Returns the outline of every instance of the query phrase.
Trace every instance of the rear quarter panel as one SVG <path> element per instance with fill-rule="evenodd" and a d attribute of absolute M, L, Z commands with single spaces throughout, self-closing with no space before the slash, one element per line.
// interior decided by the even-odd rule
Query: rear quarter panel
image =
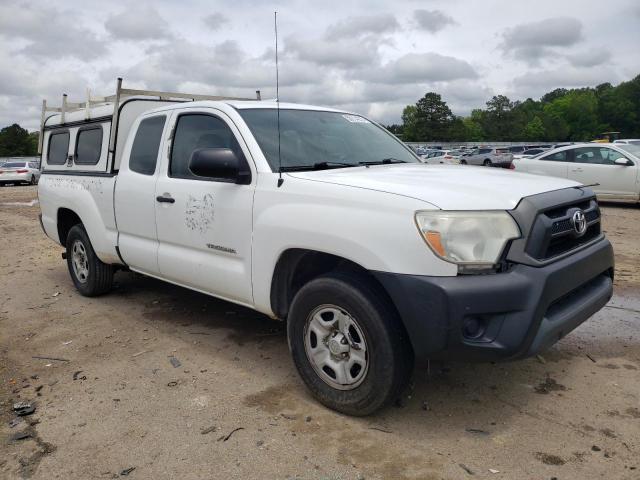
<path fill-rule="evenodd" d="M 76 213 L 81 220 L 88 234 L 97 256 L 105 263 L 120 263 L 115 247 L 117 243 L 117 234 L 113 206 L 113 193 L 116 177 L 111 175 L 98 176 L 92 175 L 65 175 L 44 173 L 41 177 L 38 186 L 38 194 L 42 217 L 42 221 L 45 232 L 51 239 L 64 246 L 65 239 L 60 239 L 58 233 L 58 214 L 61 209 L 66 208 Z"/>

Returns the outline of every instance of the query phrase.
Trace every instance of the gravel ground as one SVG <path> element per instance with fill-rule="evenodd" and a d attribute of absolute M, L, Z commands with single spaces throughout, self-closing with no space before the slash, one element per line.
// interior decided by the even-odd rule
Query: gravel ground
<path fill-rule="evenodd" d="M 369 418 L 351 418 L 326 410 L 312 399 L 297 376 L 289 356 L 283 326 L 249 310 L 133 273 L 118 273 L 112 294 L 89 300 L 76 293 L 60 256 L 62 249 L 47 239 L 39 229 L 34 187 L 7 187 L 0 189 L 0 383 L 0 478 L 127 479 L 297 478 L 302 479 L 460 479 L 472 478 L 518 479 L 640 479 L 640 207 L 604 205 L 604 225 L 616 251 L 616 294 L 608 306 L 539 358 L 500 364 L 453 364 L 415 373 L 412 386 L 399 404 Z M 11 406 L 17 401 L 33 401 L 37 409 L 13 428 Z M 16 432 L 28 438 L 15 440 Z"/>

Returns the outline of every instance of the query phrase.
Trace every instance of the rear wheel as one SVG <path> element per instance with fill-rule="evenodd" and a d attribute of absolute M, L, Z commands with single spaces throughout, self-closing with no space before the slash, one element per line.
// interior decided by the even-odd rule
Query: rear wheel
<path fill-rule="evenodd" d="M 114 271 L 112 266 L 104 263 L 96 256 L 84 227 L 81 225 L 76 225 L 70 229 L 67 237 L 66 246 L 67 265 L 73 282 L 77 290 L 84 296 L 95 296 L 103 294 L 109 291 L 112 285 Z"/>
<path fill-rule="evenodd" d="M 483 166 L 492 166 L 492 163 L 490 159 L 485 159 L 483 162 Z"/>
<path fill-rule="evenodd" d="M 413 364 L 411 347 L 394 310 L 368 278 L 362 276 L 343 273 L 333 273 L 315 279 L 302 287 L 293 300 L 288 320 L 288 339 L 295 365 L 304 382 L 318 400 L 328 407 L 350 415 L 362 416 L 370 414 L 396 399 L 408 382 Z"/>
<path fill-rule="evenodd" d="M 464 160 L 462 160 L 459 162 L 463 165 L 467 165 L 467 161 L 463 159 Z"/>

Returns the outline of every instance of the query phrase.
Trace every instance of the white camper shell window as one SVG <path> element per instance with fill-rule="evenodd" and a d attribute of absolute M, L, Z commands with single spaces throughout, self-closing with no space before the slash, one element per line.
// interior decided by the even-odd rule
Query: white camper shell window
<path fill-rule="evenodd" d="M 69 140 L 70 136 L 68 131 L 51 133 L 49 139 L 47 159 L 47 164 L 52 165 L 63 165 L 66 163 L 68 154 Z"/>
<path fill-rule="evenodd" d="M 96 165 L 100 159 L 102 150 L 103 129 L 101 125 L 85 127 L 78 130 L 76 141 L 75 159 L 74 160 L 76 164 L 85 165 Z"/>

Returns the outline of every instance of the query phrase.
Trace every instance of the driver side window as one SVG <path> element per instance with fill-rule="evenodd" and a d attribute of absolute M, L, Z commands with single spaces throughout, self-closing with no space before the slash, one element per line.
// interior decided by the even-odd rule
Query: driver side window
<path fill-rule="evenodd" d="M 614 165 L 614 161 L 619 158 L 624 158 L 624 156 L 618 152 L 606 147 L 584 147 L 575 149 L 575 163 L 609 165 Z"/>
<path fill-rule="evenodd" d="M 181 178 L 203 180 L 203 178 L 193 174 L 189 168 L 189 163 L 194 150 L 209 148 L 227 148 L 233 150 L 238 158 L 244 158 L 242 151 L 233 133 L 224 121 L 215 116 L 206 114 L 185 114 L 179 116 L 175 129 L 171 152 L 169 168 L 169 176 L 175 178 Z"/>

